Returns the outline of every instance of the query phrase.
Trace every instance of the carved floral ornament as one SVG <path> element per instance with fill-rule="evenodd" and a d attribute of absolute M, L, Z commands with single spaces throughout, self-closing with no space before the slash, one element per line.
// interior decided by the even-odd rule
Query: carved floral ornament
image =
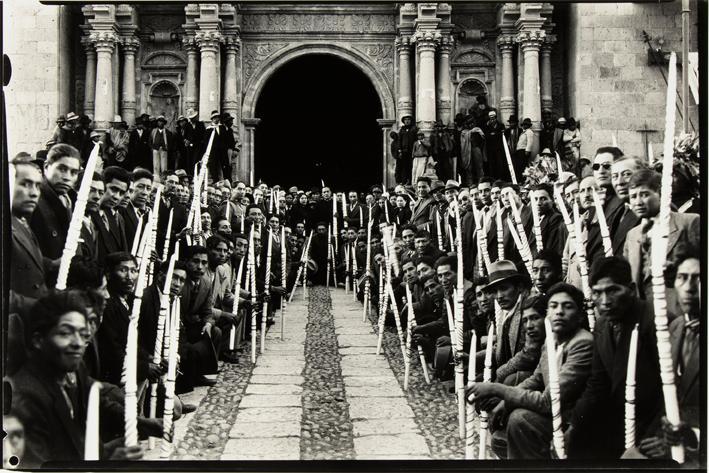
<path fill-rule="evenodd" d="M 218 49 L 221 42 L 224 42 L 224 38 L 220 32 L 216 30 L 207 30 L 205 31 L 199 31 L 195 33 L 195 40 L 201 49 Z"/>
<path fill-rule="evenodd" d="M 251 76 L 253 72 L 259 64 L 269 58 L 275 52 L 287 46 L 287 43 L 264 43 L 252 44 L 246 43 L 243 48 L 243 57 L 242 55 L 244 77 L 248 80 Z"/>
<path fill-rule="evenodd" d="M 441 33 L 437 30 L 417 30 L 412 37 L 412 41 L 416 43 L 418 47 L 435 47 L 440 41 L 442 37 Z"/>
<path fill-rule="evenodd" d="M 393 47 L 389 44 L 366 44 L 368 45 L 353 44 L 353 48 L 363 53 L 375 64 L 377 69 L 381 71 L 385 75 L 388 84 L 392 84 L 394 75 L 393 66 L 394 66 Z"/>
<path fill-rule="evenodd" d="M 523 49 L 528 48 L 540 48 L 545 38 L 546 33 L 542 30 L 529 30 L 518 33 L 516 39 Z"/>
<path fill-rule="evenodd" d="M 245 15 L 242 20 L 242 27 L 244 31 L 253 32 L 293 32 L 297 33 L 314 32 L 348 32 L 371 33 L 394 32 L 396 28 L 395 19 L 389 15 L 328 14 L 313 13 L 311 14 L 255 14 Z"/>
<path fill-rule="evenodd" d="M 134 36 L 130 36 L 128 37 L 122 37 L 120 41 L 123 51 L 127 53 L 136 53 L 139 48 L 141 43 L 140 43 L 139 39 Z"/>
<path fill-rule="evenodd" d="M 99 50 L 100 49 L 112 51 L 118 39 L 118 37 L 113 30 L 100 30 L 96 31 L 92 31 L 89 37 L 89 42 L 95 45 L 96 49 Z"/>

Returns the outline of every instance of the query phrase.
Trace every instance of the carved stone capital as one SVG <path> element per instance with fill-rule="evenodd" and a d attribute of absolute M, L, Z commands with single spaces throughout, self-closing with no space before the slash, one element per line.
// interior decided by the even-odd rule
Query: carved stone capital
<path fill-rule="evenodd" d="M 222 34 L 216 30 L 207 30 L 203 31 L 199 31 L 195 33 L 195 40 L 201 51 L 211 51 L 215 52 L 219 50 L 220 43 L 224 41 Z"/>
<path fill-rule="evenodd" d="M 140 46 L 140 41 L 137 37 L 133 36 L 128 36 L 130 37 L 125 37 L 121 38 L 120 42 L 124 53 L 131 54 L 135 54 L 138 50 Z"/>
<path fill-rule="evenodd" d="M 450 35 L 442 35 L 439 44 L 439 52 L 442 54 L 450 54 L 455 45 L 455 39 Z"/>
<path fill-rule="evenodd" d="M 80 41 L 82 46 L 84 49 L 86 55 L 89 56 L 95 56 L 96 52 L 96 47 L 90 36 L 86 35 L 88 36 L 83 36 Z"/>
<path fill-rule="evenodd" d="M 439 31 L 426 29 L 427 30 L 420 30 L 416 31 L 412 37 L 412 39 L 416 44 L 418 51 L 429 50 L 434 50 L 441 39 L 441 35 Z"/>
<path fill-rule="evenodd" d="M 234 35 L 227 35 L 224 40 L 225 48 L 227 52 L 238 52 L 241 47 L 241 40 L 238 36 Z"/>
<path fill-rule="evenodd" d="M 115 47 L 118 38 L 114 31 L 110 30 L 98 30 L 92 32 L 89 37 L 89 41 L 94 44 L 97 52 L 105 52 L 112 53 Z"/>
<path fill-rule="evenodd" d="M 550 54 L 554 44 L 557 42 L 557 36 L 552 34 L 546 34 L 544 38 L 544 40 L 541 46 L 541 50 L 543 54 Z"/>
<path fill-rule="evenodd" d="M 545 34 L 544 30 L 529 30 L 520 32 L 517 36 L 517 40 L 523 50 L 539 50 L 544 40 Z"/>
<path fill-rule="evenodd" d="M 409 52 L 411 45 L 411 38 L 406 35 L 398 35 L 395 40 L 395 45 L 399 53 L 405 52 Z"/>
<path fill-rule="evenodd" d="M 193 52 L 198 52 L 199 48 L 194 36 L 186 36 L 182 38 L 182 46 L 184 50 L 188 53 Z"/>
<path fill-rule="evenodd" d="M 513 51 L 516 45 L 516 40 L 515 36 L 511 35 L 502 35 L 497 38 L 497 45 L 501 52 Z"/>

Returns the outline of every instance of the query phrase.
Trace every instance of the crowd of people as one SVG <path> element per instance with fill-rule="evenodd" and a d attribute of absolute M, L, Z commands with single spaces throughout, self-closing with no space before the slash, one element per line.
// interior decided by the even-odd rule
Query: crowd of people
<path fill-rule="evenodd" d="M 172 148 L 173 139 L 160 140 L 164 119 L 143 130 L 158 146 L 150 156 L 116 150 L 113 130 L 99 136 L 103 164 L 90 177 L 83 172 L 92 146 L 66 140 L 75 128 L 62 126 L 55 143 L 39 158 L 23 152 L 13 159 L 9 330 L 5 361 L 10 407 L 4 422 L 24 432 L 21 466 L 82 458 L 88 391 L 93 380 L 100 380 L 102 459 L 139 459 L 141 447 L 123 445 L 124 360 L 130 314 L 135 302 L 140 299 L 137 364 L 139 402 L 138 427 L 141 436 L 162 436 L 163 421 L 149 415 L 147 390 L 166 376 L 167 360 L 154 361 L 161 296 L 180 301 L 178 395 L 217 383 L 218 362 L 241 363 L 255 313 L 257 329 L 273 325 L 273 315 L 304 273 L 309 285 L 350 285 L 360 300 L 379 305 L 380 280 L 391 285 L 394 297 L 384 309 L 386 325 L 412 327 L 411 338 L 438 379 L 451 379 L 453 363 L 476 361 L 475 379 L 467 380 L 466 399 L 491 417 L 492 449 L 500 459 L 554 459 L 546 343 L 555 343 L 564 434 L 569 459 L 669 458 L 670 446 L 682 443 L 690 460 L 697 460 L 699 416 L 700 218 L 684 201 L 673 200 L 665 270 L 673 363 L 682 423 L 669 423 L 665 416 L 654 319 L 650 236 L 660 210 L 661 176 L 642 159 L 626 156 L 616 146 L 598 148 L 585 173 L 574 163 L 541 181 L 511 182 L 506 157 L 488 147 L 483 162 L 476 152 L 455 161 L 436 160 L 446 179 L 431 179 L 417 159 L 429 154 L 408 117 L 396 140 L 402 157 L 411 152 L 413 175 L 397 167 L 397 186 L 336 193 L 326 186 L 307 189 L 230 181 L 220 159 L 211 160 L 204 188 L 195 187 L 195 165 L 210 135 L 214 144 L 221 115 L 214 113 L 215 131 L 201 135 L 199 146 L 166 165 L 161 152 Z M 633 328 L 638 327 L 635 414 L 636 444 L 628 449 L 624 440 L 625 382 Z M 71 260 L 65 291 L 55 289 L 81 182 L 90 184 L 76 252 Z M 149 255 L 155 276 L 139 295 L 136 290 L 139 268 L 136 245 L 152 213 L 157 219 L 155 250 Z M 465 353 L 453 354 L 447 306 L 453 306 L 457 277 L 461 271 L 465 279 L 464 318 Z M 489 133 L 506 133 L 485 104 L 463 122 L 461 133 L 491 144 Z M 509 149 L 531 164 L 525 136 L 530 125 L 524 120 L 518 142 Z M 446 148 L 457 141 L 439 126 L 430 139 Z M 256 285 L 248 284 L 244 260 L 254 254 Z M 174 418 L 197 408 L 175 400 Z M 484 378 L 486 352 L 491 352 L 491 379 Z M 546 339 L 545 318 L 550 320 L 555 341 Z M 400 273 L 387 271 L 388 261 L 396 261 Z M 472 333 L 478 341 L 470 353 Z M 478 132 L 486 116 L 488 127 Z M 65 123 L 78 120 L 70 113 Z"/>

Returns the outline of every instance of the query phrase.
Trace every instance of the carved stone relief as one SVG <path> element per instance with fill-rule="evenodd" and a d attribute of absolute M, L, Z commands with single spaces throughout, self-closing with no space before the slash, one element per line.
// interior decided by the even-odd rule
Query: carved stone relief
<path fill-rule="evenodd" d="M 394 62 L 395 58 L 393 45 L 388 44 L 354 44 L 352 47 L 368 56 L 377 67 L 385 76 L 390 87 L 393 85 L 394 77 Z"/>
<path fill-rule="evenodd" d="M 351 14 L 347 15 L 329 14 L 253 14 L 244 16 L 242 20 L 242 32 L 249 33 L 273 32 L 280 33 L 288 32 L 295 33 L 315 32 L 360 33 L 396 33 L 396 27 L 394 15 L 365 15 Z"/>
<path fill-rule="evenodd" d="M 275 43 L 244 43 L 242 56 L 243 66 L 243 72 L 244 82 L 248 81 L 256 68 L 259 64 L 267 59 L 277 51 L 286 47 L 288 43 L 282 42 Z"/>

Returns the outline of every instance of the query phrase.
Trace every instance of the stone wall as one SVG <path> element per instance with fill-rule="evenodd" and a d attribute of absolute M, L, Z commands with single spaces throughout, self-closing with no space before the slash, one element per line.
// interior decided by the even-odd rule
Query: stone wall
<path fill-rule="evenodd" d="M 4 53 L 8 55 L 12 64 L 12 77 L 9 86 L 5 88 L 7 121 L 8 147 L 10 157 L 21 151 L 33 153 L 42 148 L 51 136 L 54 128 L 59 106 L 58 91 L 58 21 L 59 7 L 43 5 L 37 0 L 9 0 L 4 2 L 3 35 L 3 43 Z"/>
<path fill-rule="evenodd" d="M 641 129 L 658 130 L 647 134 L 657 159 L 662 148 L 664 125 L 666 86 L 660 67 L 648 65 L 648 49 L 643 40 L 643 29 L 654 39 L 664 38 L 663 51 L 676 51 L 681 57 L 681 1 L 660 4 L 642 3 L 572 4 L 569 10 L 569 20 L 567 26 L 568 47 L 567 51 L 569 106 L 570 114 L 581 121 L 582 142 L 581 155 L 592 155 L 597 147 L 611 144 L 613 133 L 617 138 L 618 145 L 628 154 L 645 157 L 647 150 Z M 696 0 L 692 2 L 690 51 L 697 51 L 696 32 Z M 693 123 L 698 127 L 696 107 L 690 108 Z M 681 116 L 677 113 L 676 130 L 681 131 Z M 678 67 L 678 83 L 681 78 L 681 71 Z M 667 65 L 663 70 L 667 75 Z"/>

